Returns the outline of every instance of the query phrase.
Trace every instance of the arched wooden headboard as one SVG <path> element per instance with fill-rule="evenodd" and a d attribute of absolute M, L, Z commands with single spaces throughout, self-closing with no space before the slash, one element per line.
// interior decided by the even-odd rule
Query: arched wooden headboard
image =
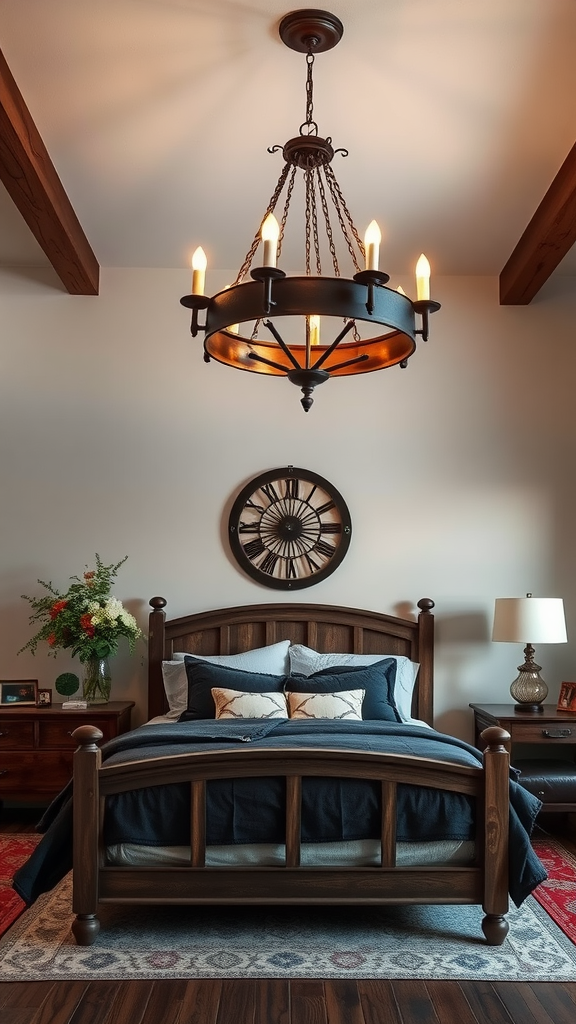
<path fill-rule="evenodd" d="M 377 612 L 328 605 L 279 603 L 241 606 L 202 612 L 167 621 L 165 612 L 166 600 L 160 596 L 150 599 L 148 714 L 149 718 L 165 713 L 167 707 L 162 678 L 162 661 L 171 659 L 174 652 L 185 652 L 199 656 L 235 654 L 288 639 L 292 643 L 302 644 L 321 652 L 403 655 L 420 664 L 413 702 L 413 716 L 433 725 L 434 602 L 426 597 L 418 602 L 419 615 L 414 619 L 403 619 Z"/>

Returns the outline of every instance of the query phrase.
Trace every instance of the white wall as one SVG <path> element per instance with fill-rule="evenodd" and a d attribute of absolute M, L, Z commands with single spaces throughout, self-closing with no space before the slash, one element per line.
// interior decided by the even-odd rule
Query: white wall
<path fill-rule="evenodd" d="M 31 677 L 50 687 L 59 671 L 79 668 L 70 658 L 15 654 L 31 635 L 23 593 L 38 594 L 37 578 L 52 580 L 60 590 L 99 553 L 106 563 L 128 556 L 115 590 L 146 628 L 148 598 L 159 593 L 168 600 L 168 614 L 283 598 L 240 574 L 227 548 L 226 523 L 232 499 L 247 480 L 265 470 L 292 464 L 321 473 L 343 493 L 353 518 L 353 539 L 345 561 L 324 583 L 285 598 L 356 606 L 388 612 L 426 596 L 435 599 L 437 619 L 437 725 L 470 739 L 470 701 L 508 701 L 508 686 L 523 658 L 521 647 L 489 642 L 495 596 L 563 596 L 570 639 L 576 637 L 576 584 L 573 579 L 574 407 L 576 298 L 572 280 L 558 276 L 529 307 L 499 307 L 495 278 L 436 280 L 435 295 L 444 306 L 432 321 L 431 340 L 418 351 L 407 368 L 329 382 L 318 390 L 313 410 L 306 415 L 299 404 L 300 392 L 284 379 L 268 379 L 202 361 L 200 338 L 190 339 L 188 313 L 177 300 L 189 287 L 188 274 L 174 271 L 105 270 L 99 297 L 72 297 L 62 292 L 50 271 L 28 275 L 4 269 L 0 278 L 0 678 Z M 113 697 L 136 699 L 141 721 L 145 706 L 145 657 L 129 658 L 124 651 L 114 662 Z M 576 678 L 571 644 L 536 650 L 555 702 L 560 680 Z"/>

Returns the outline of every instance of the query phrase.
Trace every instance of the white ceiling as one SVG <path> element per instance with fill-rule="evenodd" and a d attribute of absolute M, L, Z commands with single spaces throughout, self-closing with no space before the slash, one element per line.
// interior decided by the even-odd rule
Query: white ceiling
<path fill-rule="evenodd" d="M 238 269 L 265 210 L 283 164 L 281 153 L 269 155 L 266 148 L 296 135 L 305 115 L 305 56 L 283 46 L 277 31 L 281 16 L 306 4 L 275 0 L 1 0 L 0 46 L 101 266 L 184 267 L 198 243 L 206 249 L 211 267 Z M 569 0 L 326 0 L 326 7 L 344 22 L 344 38 L 334 50 L 317 56 L 314 71 L 314 113 L 321 133 L 350 151 L 347 160 L 336 155 L 333 166 L 360 234 L 373 217 L 382 227 L 381 268 L 397 274 L 409 273 L 422 249 L 438 274 L 498 274 L 576 139 L 576 2 Z M 0 265 L 37 265 L 48 261 L 0 185 Z M 302 269 L 302 252 L 287 252 L 285 270 Z M 576 263 L 571 252 L 558 270 L 572 270 Z"/>

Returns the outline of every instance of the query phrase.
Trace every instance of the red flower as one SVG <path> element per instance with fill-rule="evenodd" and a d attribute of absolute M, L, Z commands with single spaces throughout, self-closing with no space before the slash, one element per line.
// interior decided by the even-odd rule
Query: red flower
<path fill-rule="evenodd" d="M 65 600 L 60 600 L 55 602 L 50 611 L 50 617 L 53 621 L 62 610 L 66 607 L 68 602 Z"/>
<path fill-rule="evenodd" d="M 54 646 L 56 643 L 56 635 L 53 633 L 47 637 L 47 642 L 50 646 Z"/>
<path fill-rule="evenodd" d="M 84 613 L 80 618 L 80 625 L 88 637 L 92 638 L 94 636 L 95 632 L 94 626 L 92 624 L 92 617 L 90 613 Z"/>
<path fill-rule="evenodd" d="M 95 575 L 95 571 L 87 571 L 83 574 L 84 576 L 85 581 L 86 579 L 88 585 L 91 585 L 93 579 Z"/>

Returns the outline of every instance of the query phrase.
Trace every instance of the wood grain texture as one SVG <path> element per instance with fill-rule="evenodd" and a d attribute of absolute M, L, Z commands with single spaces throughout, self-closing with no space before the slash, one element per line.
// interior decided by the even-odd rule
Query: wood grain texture
<path fill-rule="evenodd" d="M 320 980 L 274 979 L 250 980 L 214 979 L 107 982 L 10 983 L 0 986 L 2 1001 L 2 1024 L 13 1024 L 110 1024 L 282 1024 L 488 1024 L 573 1024 L 576 1001 L 576 983 L 552 983 L 401 980 L 358 980 L 348 978 Z"/>
<path fill-rule="evenodd" d="M 529 304 L 571 248 L 576 240 L 576 144 L 570 152 L 530 221 L 500 274 L 500 304 Z"/>
<path fill-rule="evenodd" d="M 72 294 L 97 296 L 99 287 L 99 265 L 36 126 L 1 51 L 0 52 L 0 178 L 16 206 L 66 288 Z"/>

